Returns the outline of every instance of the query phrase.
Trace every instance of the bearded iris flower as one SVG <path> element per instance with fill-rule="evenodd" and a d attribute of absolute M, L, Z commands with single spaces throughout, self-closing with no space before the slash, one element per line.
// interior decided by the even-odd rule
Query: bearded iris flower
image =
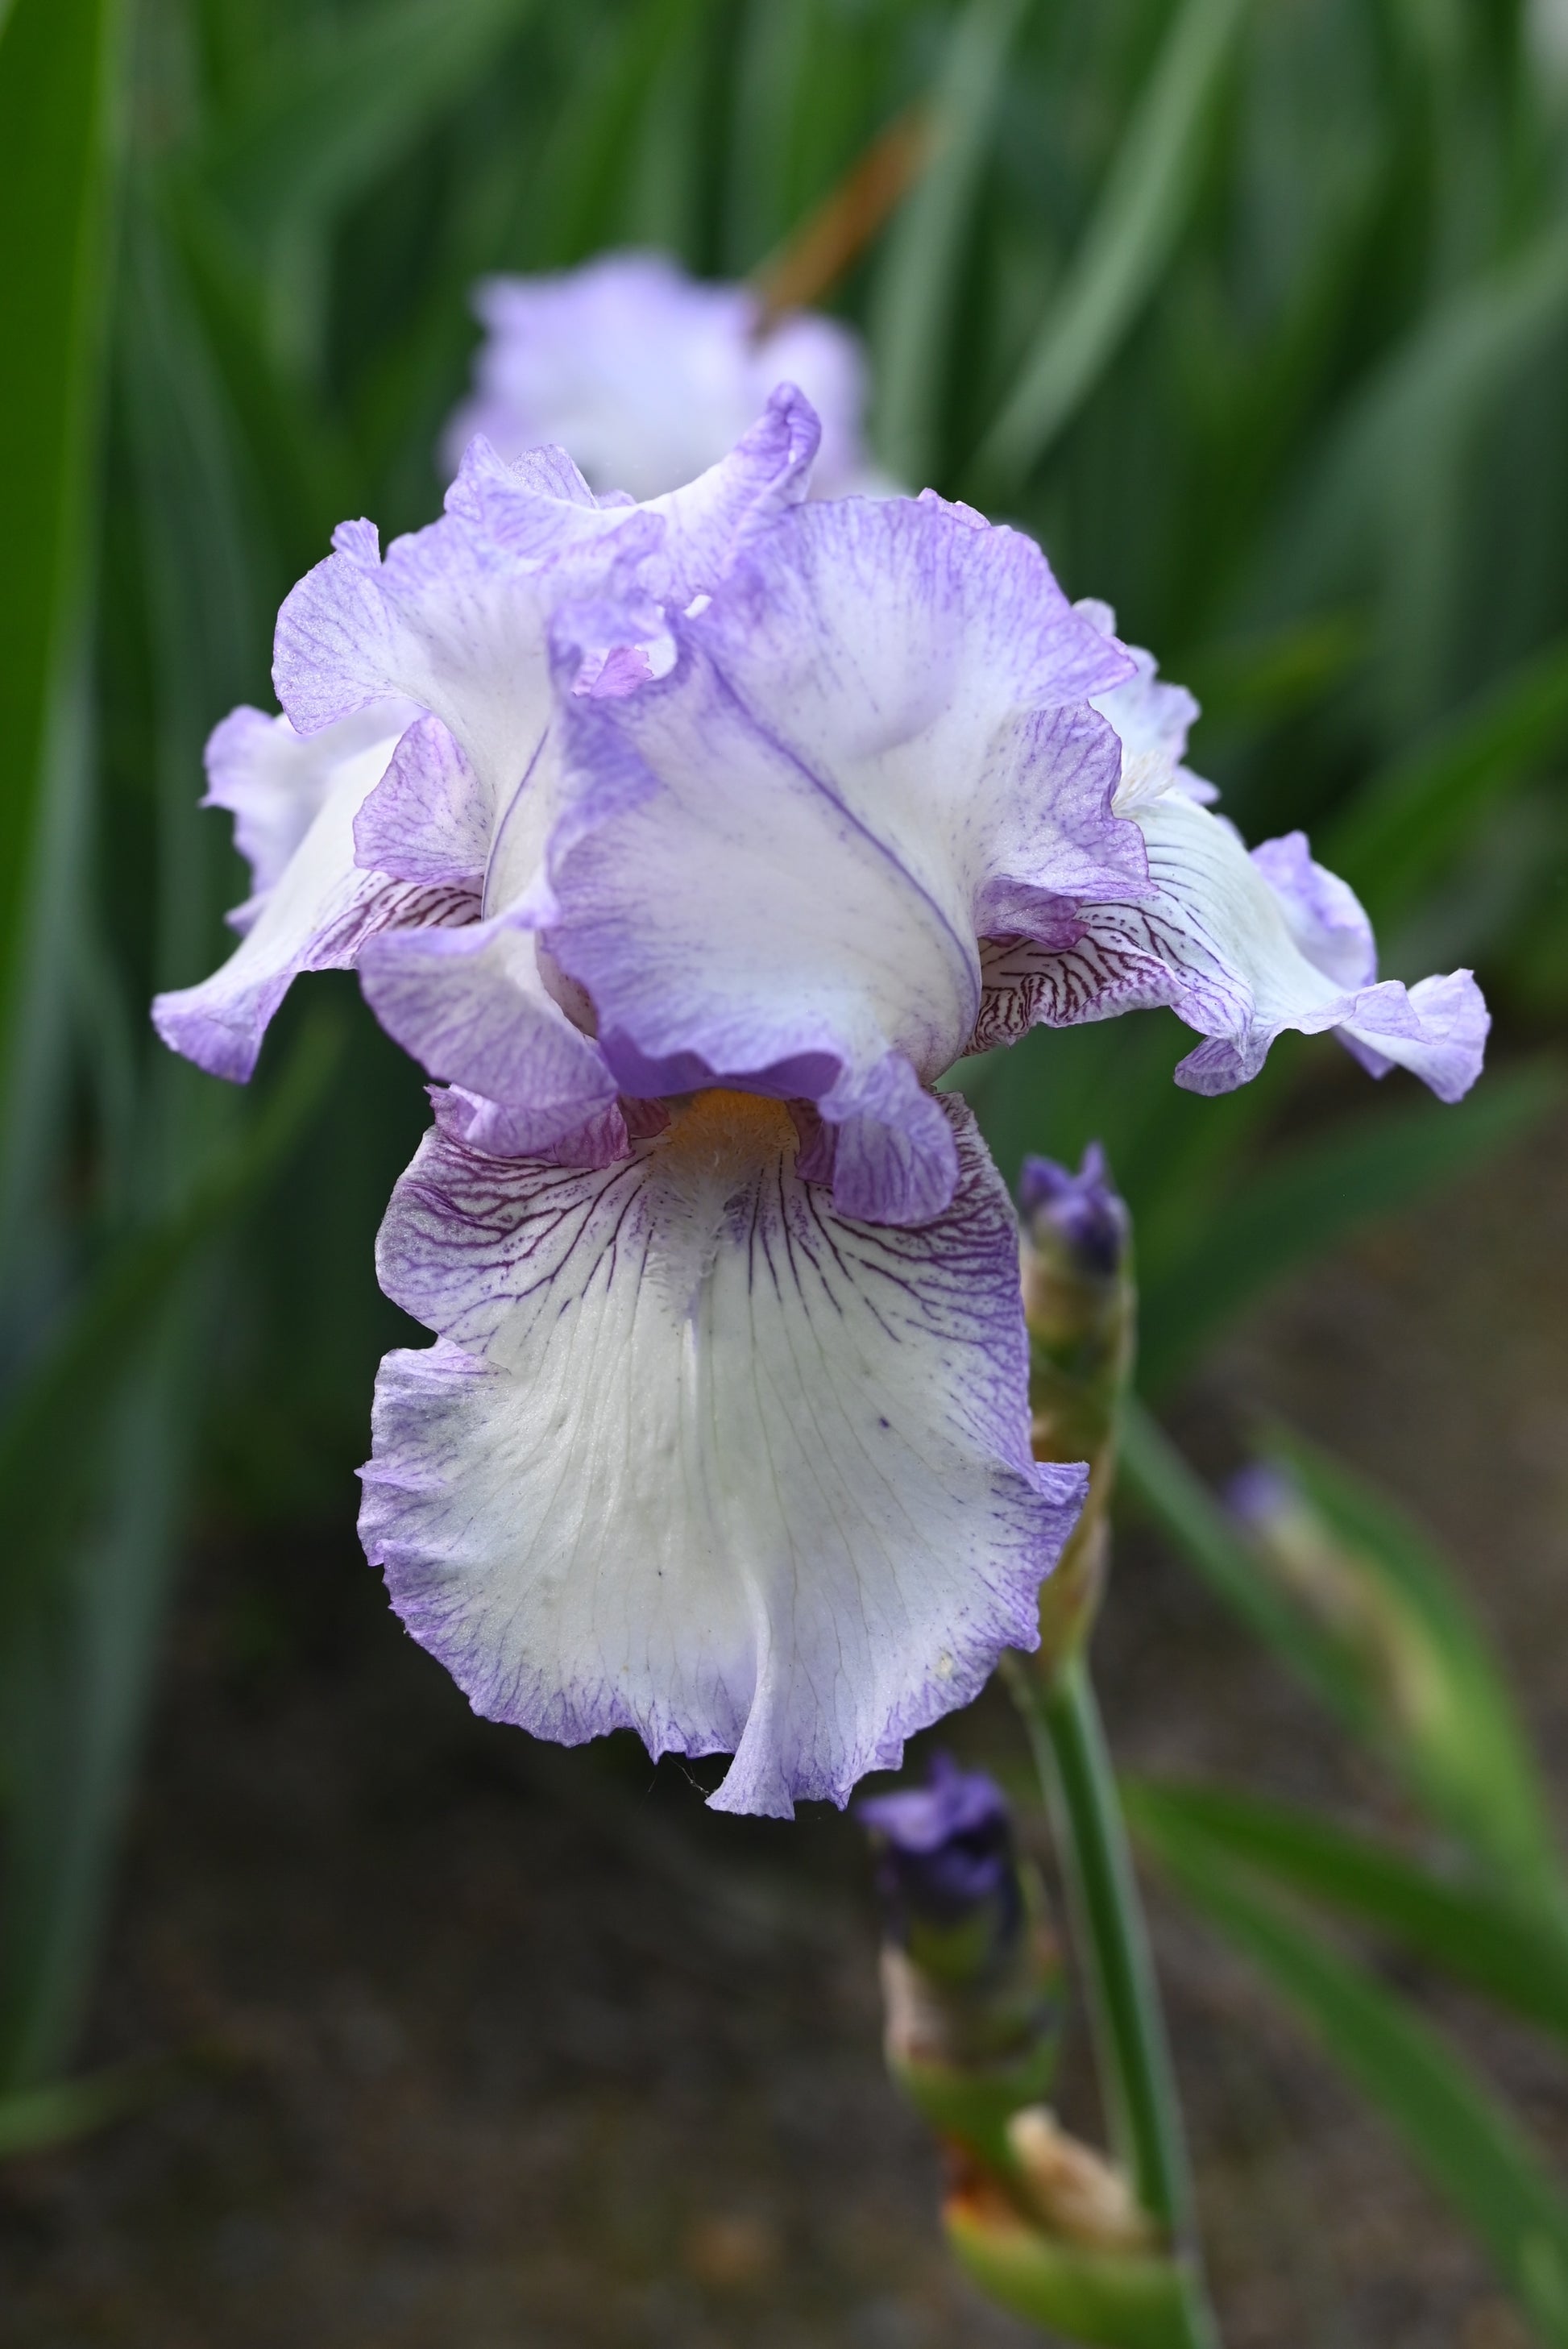
<path fill-rule="evenodd" d="M 370 525 L 353 523 L 282 609 L 274 671 L 284 717 L 241 713 L 213 737 L 211 798 L 235 810 L 257 882 L 240 948 L 213 978 L 157 1007 L 165 1038 L 220 1074 L 247 1074 L 265 1020 L 296 970 L 354 963 L 376 1013 L 437 1080 L 434 1126 L 394 1194 L 377 1251 L 382 1285 L 437 1337 L 383 1363 L 360 1525 L 400 1614 L 485 1713 L 569 1743 L 630 1726 L 654 1752 L 733 1754 L 717 1806 L 780 1815 L 898 1762 L 905 1736 L 976 1693 L 1005 1648 L 1036 1644 L 1038 1592 L 1082 1506 L 1086 1471 L 1031 1458 L 1016 1216 L 966 1107 L 934 1083 L 965 1053 L 1050 1025 L 1165 1003 L 1204 1039 L 1178 1076 L 1210 1092 L 1251 1076 L 1281 1028 L 1335 1029 L 1373 1067 L 1401 1061 L 1452 1099 L 1479 1069 L 1486 1014 L 1468 973 L 1407 989 L 1376 980 L 1365 916 L 1296 834 L 1249 854 L 1181 764 L 1193 704 L 1116 639 L 1104 606 L 1069 605 L 1032 542 L 939 499 L 805 501 L 817 419 L 787 387 L 727 460 L 687 489 L 641 506 L 596 496 L 559 450 L 506 462 L 474 442 L 437 524 L 378 554 Z"/>
<path fill-rule="evenodd" d="M 453 472 L 473 435 L 483 435 L 502 456 L 513 460 L 542 443 L 562 444 L 596 490 L 621 489 L 645 499 L 679 488 L 725 455 L 781 379 L 798 384 L 814 406 L 822 431 L 812 493 L 820 497 L 886 491 L 864 447 L 865 370 L 859 337 L 838 320 L 803 310 L 769 319 L 758 295 L 747 285 L 695 281 L 663 254 L 633 251 L 602 256 L 573 271 L 538 276 L 490 278 L 476 288 L 475 309 L 487 333 L 476 360 L 476 393 L 452 416 L 444 442 Z"/>

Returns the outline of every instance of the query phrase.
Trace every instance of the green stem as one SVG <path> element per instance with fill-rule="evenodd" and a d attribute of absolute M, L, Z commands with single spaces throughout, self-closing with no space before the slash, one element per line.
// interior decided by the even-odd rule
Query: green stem
<path fill-rule="evenodd" d="M 1053 1820 L 1073 1919 L 1079 1967 L 1088 1994 L 1112 2140 L 1144 2208 L 1166 2229 L 1189 2274 L 1188 2314 L 1192 2349 L 1217 2349 L 1218 2335 L 1199 2269 L 1191 2183 L 1181 2113 L 1144 1919 L 1110 1761 L 1086 1661 L 1080 1653 L 1066 1661 L 1047 1682 L 1022 1665 L 1011 1675 Z"/>

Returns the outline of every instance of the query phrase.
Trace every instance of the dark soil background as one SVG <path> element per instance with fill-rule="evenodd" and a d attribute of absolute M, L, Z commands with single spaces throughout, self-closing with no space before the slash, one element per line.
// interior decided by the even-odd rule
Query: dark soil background
<path fill-rule="evenodd" d="M 0 2170 L 0 2281 L 8 2349 L 1005 2349 L 1034 2338 L 975 2299 L 948 2268 L 936 2233 L 937 2162 L 882 2075 L 871 1903 L 860 1831 L 830 1813 L 787 1829 L 706 1814 L 696 1771 L 650 1765 L 630 1744 L 563 1754 L 481 1723 L 390 1618 L 347 1524 L 311 1543 L 206 1541 L 189 1570 L 89 2052 L 94 2062 L 157 2050 L 177 2060 L 149 2108 L 88 2144 Z M 1568 1121 L 1460 1192 L 1322 1266 L 1246 1327 L 1183 1404 L 1181 1432 L 1206 1466 L 1235 1458 L 1246 1409 L 1274 1409 L 1387 1483 L 1447 1542 L 1509 1661 L 1556 1788 L 1568 1789 Z M 1228 2349 L 1518 2349 L 1529 2337 L 1464 2238 L 1387 2137 L 1233 1960 L 1153 1890 L 1151 1899 Z M 1138 1768 L 1228 1778 L 1393 1820 L 1388 1789 L 1336 1749 L 1310 1705 L 1169 1557 L 1129 1533 L 1096 1655 L 1116 1751 Z M 1568 2061 L 1471 2004 L 1426 1985 L 1422 1994 L 1568 2164 Z M 990 1697 L 947 1732 L 955 1749 L 1016 1773 L 1022 1753 L 1006 1706 Z M 1081 2046 L 1069 2056 L 1063 2104 L 1081 2128 L 1095 2127 Z"/>

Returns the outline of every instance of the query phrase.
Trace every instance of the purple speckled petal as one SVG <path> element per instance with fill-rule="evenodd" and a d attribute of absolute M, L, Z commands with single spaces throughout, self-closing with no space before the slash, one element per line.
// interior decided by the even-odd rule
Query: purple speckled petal
<path fill-rule="evenodd" d="M 631 253 L 603 256 L 575 271 L 532 278 L 494 277 L 478 287 L 475 305 L 489 334 L 478 357 L 476 397 L 459 409 L 442 440 L 449 470 L 477 432 L 510 459 L 543 441 L 569 449 L 596 489 L 650 501 L 693 481 L 730 450 L 778 384 L 799 385 L 822 419 L 822 447 L 815 485 L 818 495 L 839 496 L 872 482 L 861 438 L 865 373 L 855 336 L 835 321 L 807 315 L 789 316 L 764 331 L 758 298 L 748 287 L 696 284 L 662 254 Z"/>
<path fill-rule="evenodd" d="M 259 713 L 242 711 L 243 729 L 228 720 L 224 756 L 242 741 L 257 754 L 244 802 L 253 811 L 265 782 L 274 786 L 291 818 L 308 795 L 316 798 L 315 812 L 272 885 L 246 908 L 242 941 L 226 962 L 202 983 L 157 997 L 152 1016 L 163 1041 L 213 1074 L 243 1082 L 253 1070 L 266 1027 L 295 976 L 304 971 L 352 967 L 368 939 L 391 928 L 467 923 L 479 912 L 471 886 L 415 883 L 363 869 L 355 861 L 354 824 L 357 812 L 388 764 L 397 736 L 363 742 L 367 727 L 359 717 L 302 743 L 284 719 L 250 724 Z M 268 833 L 268 854 L 287 834 L 281 821 Z"/>
<path fill-rule="evenodd" d="M 1234 828 L 1168 783 L 1117 801 L 1144 834 L 1151 886 L 1140 897 L 1078 904 L 1078 936 L 1052 950 L 1023 938 L 988 940 L 983 958 L 986 991 L 975 1039 L 977 1049 L 1006 1041 L 1032 1024 L 1069 1025 L 1137 1009 L 1168 1006 L 1208 1040 L 1178 1066 L 1177 1082 L 1202 1094 L 1228 1091 L 1256 1075 L 1274 1038 L 1287 1028 L 1312 1034 L 1335 1030 L 1374 1073 L 1397 1062 L 1420 1076 L 1445 1102 L 1459 1099 L 1480 1072 L 1488 1021 L 1471 975 L 1460 972 L 1407 989 L 1396 982 L 1347 986 L 1336 973 L 1364 967 L 1371 942 L 1360 907 L 1346 886 L 1315 866 L 1301 879 L 1305 849 L 1276 843 L 1261 861 L 1249 856 Z M 1295 876 L 1288 895 L 1274 886 L 1274 868 Z"/>
<path fill-rule="evenodd" d="M 389 1355 L 379 1380 L 361 1532 L 409 1630 L 449 1666 L 479 1711 L 569 1744 L 627 1725 L 655 1752 L 734 1753 L 716 1806 L 786 1816 L 807 1796 L 842 1802 L 866 1770 L 897 1765 L 905 1736 L 976 1693 L 1005 1647 L 1035 1645 L 1037 1591 L 1081 1504 L 1084 1471 L 1037 1465 L 1027 1451 L 1026 1352 L 1011 1206 L 962 1104 L 945 1103 L 963 1173 L 942 1219 L 916 1233 L 844 1221 L 795 1172 L 792 1133 L 781 1107 L 732 1095 L 695 1104 L 621 1164 L 591 1174 L 490 1160 L 432 1135 L 397 1191 L 383 1235 L 379 1266 L 387 1291 L 442 1335 L 434 1350 Z"/>
<path fill-rule="evenodd" d="M 391 932 L 368 945 L 360 957 L 361 986 L 380 1023 L 432 1073 L 490 1102 L 495 1114 L 471 1129 L 477 1145 L 507 1155 L 542 1154 L 587 1125 L 599 1129 L 614 1104 L 617 1087 L 596 1044 L 572 1023 L 542 981 L 537 936 L 502 915 L 459 929 Z"/>
<path fill-rule="evenodd" d="M 493 828 L 486 793 L 459 746 L 438 719 L 423 715 L 408 726 L 397 745 L 385 773 L 360 805 L 354 822 L 355 857 L 362 867 L 429 884 L 481 890 L 491 847 Z"/>
<path fill-rule="evenodd" d="M 840 1209 L 873 1216 L 882 1198 L 916 1221 L 938 1211 L 954 1178 L 944 1138 L 922 1088 L 963 1050 L 979 1004 L 976 927 L 998 919 L 1044 921 L 1067 894 L 1144 885 L 1144 852 L 1137 827 L 1110 815 L 1120 750 L 1083 697 L 1127 672 L 1126 657 L 1068 608 L 1036 547 L 935 500 L 797 507 L 764 535 L 698 616 L 673 623 L 682 649 L 674 673 L 621 703 L 572 702 L 562 720 L 568 808 L 551 843 L 551 949 L 596 1004 L 603 1050 L 624 1092 L 729 1082 L 800 1094 L 858 1129 L 835 1161 Z"/>
<path fill-rule="evenodd" d="M 335 552 L 293 589 L 278 616 L 273 674 L 281 702 L 298 730 L 307 734 L 388 693 L 398 693 L 443 721 L 478 778 L 491 821 L 499 817 L 536 756 L 551 718 L 549 630 L 563 603 L 608 590 L 617 578 L 630 595 L 637 564 L 665 533 L 658 518 L 624 510 L 607 514 L 564 498 L 545 500 L 531 492 L 532 504 L 548 507 L 556 552 L 521 551 L 456 513 L 392 543 L 382 560 L 372 524 L 341 524 L 334 536 Z"/>
<path fill-rule="evenodd" d="M 758 406 L 761 410 L 717 460 L 684 484 L 635 510 L 664 523 L 662 534 L 648 533 L 648 547 L 638 575 L 649 594 L 680 607 L 716 586 L 742 546 L 774 517 L 804 497 L 820 438 L 820 422 L 810 402 L 792 385 L 782 384 Z M 474 525 L 490 541 L 530 560 L 555 551 L 562 541 L 558 504 L 541 493 L 525 460 L 508 466 L 482 439 L 470 447 L 447 499 L 448 512 Z M 579 510 L 570 518 L 573 533 L 610 535 L 626 529 L 627 508 L 595 503 L 592 519 Z"/>
<path fill-rule="evenodd" d="M 901 1053 L 892 1052 L 859 1079 L 844 1077 L 817 1104 L 831 1150 L 831 1181 L 835 1208 L 844 1215 L 891 1225 L 921 1226 L 941 1214 L 953 1195 L 959 1175 L 957 1152 L 940 1100 L 922 1087 L 913 1069 Z M 814 1178 L 814 1170 L 802 1164 L 802 1172 Z"/>

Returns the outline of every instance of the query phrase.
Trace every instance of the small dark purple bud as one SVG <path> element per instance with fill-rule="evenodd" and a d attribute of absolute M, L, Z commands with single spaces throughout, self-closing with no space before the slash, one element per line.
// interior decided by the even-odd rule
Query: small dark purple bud
<path fill-rule="evenodd" d="M 858 1816 L 873 1837 L 877 1854 L 877 1882 L 892 1936 L 904 1945 L 921 1926 L 945 1930 L 962 1924 L 989 1908 L 998 1934 L 1005 1939 L 1021 1919 L 1022 1909 L 1010 1813 L 1000 1789 L 985 1773 L 963 1771 L 946 1754 L 934 1755 L 927 1785 L 863 1799 L 856 1807 Z"/>
<path fill-rule="evenodd" d="M 1031 1156 L 1024 1160 L 1019 1184 L 1019 1206 L 1025 1226 L 1039 1246 L 1048 1235 L 1055 1236 L 1083 1269 L 1109 1279 L 1119 1269 L 1130 1232 L 1130 1214 L 1112 1184 L 1101 1144 L 1090 1142 L 1076 1175 L 1051 1159 Z"/>

